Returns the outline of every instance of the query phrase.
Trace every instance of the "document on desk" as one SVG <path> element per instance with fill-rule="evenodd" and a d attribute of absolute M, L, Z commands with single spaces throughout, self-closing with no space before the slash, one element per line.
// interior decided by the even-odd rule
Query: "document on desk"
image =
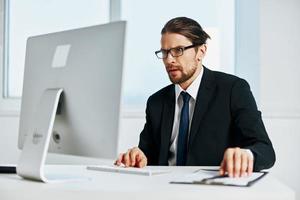
<path fill-rule="evenodd" d="M 213 185 L 233 186 L 244 187 L 248 187 L 252 185 L 267 174 L 267 172 L 253 172 L 251 176 L 242 177 L 236 178 L 231 178 L 226 175 L 223 176 L 219 175 L 219 172 L 215 170 L 203 170 L 201 169 L 194 172 L 195 173 L 188 174 L 173 180 L 169 183 L 176 184 L 192 184 Z"/>

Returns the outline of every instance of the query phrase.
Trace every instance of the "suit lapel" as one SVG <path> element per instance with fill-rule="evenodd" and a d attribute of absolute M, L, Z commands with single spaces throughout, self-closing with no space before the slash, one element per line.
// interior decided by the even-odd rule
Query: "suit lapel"
<path fill-rule="evenodd" d="M 160 147 L 159 164 L 162 165 L 168 165 L 168 157 L 170 142 L 173 126 L 174 117 L 175 109 L 175 90 L 174 85 L 172 85 L 169 90 L 166 94 L 166 98 L 164 98 L 163 107 L 161 131 L 161 143 Z"/>
<path fill-rule="evenodd" d="M 213 73 L 208 69 L 204 67 L 203 68 L 204 72 L 198 92 L 195 106 L 194 113 L 191 126 L 189 143 L 189 147 L 191 146 L 193 142 L 195 137 L 197 134 L 200 127 L 201 121 L 203 118 L 209 106 L 210 100 L 214 97 L 216 86 Z"/>

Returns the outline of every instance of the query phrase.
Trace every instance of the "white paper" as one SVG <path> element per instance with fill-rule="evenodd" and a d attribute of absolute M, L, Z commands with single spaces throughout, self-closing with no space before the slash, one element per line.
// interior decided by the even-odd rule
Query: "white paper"
<path fill-rule="evenodd" d="M 243 186 L 247 186 L 249 182 L 250 182 L 257 179 L 258 178 L 264 174 L 260 172 L 255 172 L 250 176 L 234 178 L 227 177 L 225 178 L 217 178 L 213 180 L 216 183 L 221 183 L 225 185 L 232 185 Z"/>
<path fill-rule="evenodd" d="M 216 171 L 200 170 L 202 169 L 198 170 L 193 173 L 184 175 L 173 180 L 171 183 L 184 183 L 195 184 L 203 182 L 203 180 L 208 179 L 204 184 L 210 184 L 227 185 L 246 186 L 247 186 L 249 182 L 250 182 L 254 180 L 265 174 L 262 172 L 253 172 L 251 176 L 239 177 L 234 178 L 227 177 L 223 177 L 211 179 L 209 178 L 220 175 L 218 171 Z"/>

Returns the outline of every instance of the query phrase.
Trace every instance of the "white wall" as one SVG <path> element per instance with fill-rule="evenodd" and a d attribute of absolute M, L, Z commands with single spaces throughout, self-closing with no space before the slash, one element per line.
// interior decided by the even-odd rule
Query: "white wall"
<path fill-rule="evenodd" d="M 230 73 L 234 73 L 234 49 L 235 45 L 234 41 L 235 37 L 234 14 L 235 5 L 234 4 L 235 0 L 186 0 L 183 5 L 182 0 L 153 0 L 149 1 L 131 0 L 129 1 L 121 1 L 121 20 L 128 20 L 127 27 L 127 34 L 125 62 L 124 71 L 124 90 L 123 101 L 126 107 L 131 107 L 144 109 L 148 97 L 160 88 L 170 83 L 169 79 L 166 73 L 162 60 L 157 59 L 154 52 L 160 48 L 160 32 L 165 23 L 170 19 L 179 16 L 185 16 L 190 17 L 198 21 L 204 29 L 211 36 L 211 40 L 208 40 L 208 50 L 204 61 L 204 65 L 212 69 L 224 71 Z"/>
<path fill-rule="evenodd" d="M 265 119 L 265 123 L 270 136 L 274 144 L 277 157 L 277 161 L 272 171 L 277 177 L 291 187 L 296 191 L 296 198 L 300 200 L 300 175 L 299 171 L 300 165 L 300 125 L 300 78 L 300 69 L 299 65 L 300 61 L 300 11 L 300 0 L 262 0 L 260 3 L 260 104 Z"/>
<path fill-rule="evenodd" d="M 293 189 L 296 193 L 296 199 L 300 200 L 300 175 L 299 171 L 300 165 L 300 155 L 299 157 L 300 147 L 299 143 L 300 139 L 299 129 L 300 119 L 298 118 L 290 118 L 284 117 L 276 118 L 268 117 L 264 118 L 264 122 L 275 149 L 276 155 L 276 162 L 274 166 L 271 170 L 272 174 L 284 183 Z"/>
<path fill-rule="evenodd" d="M 3 163 L 16 163 L 19 153 L 17 149 L 17 135 L 18 129 L 19 119 L 17 116 L 13 115 L 14 116 L 3 115 L 2 116 L 0 112 L 0 137 L 1 135 L 0 142 L 0 164 Z"/>
<path fill-rule="evenodd" d="M 261 104 L 265 110 L 269 115 L 296 117 L 300 117 L 300 77 L 300 66 L 299 68 L 300 58 L 299 54 L 300 52 L 300 0 L 277 0 L 273 1 L 265 0 L 261 1 L 260 20 L 261 62 Z"/>

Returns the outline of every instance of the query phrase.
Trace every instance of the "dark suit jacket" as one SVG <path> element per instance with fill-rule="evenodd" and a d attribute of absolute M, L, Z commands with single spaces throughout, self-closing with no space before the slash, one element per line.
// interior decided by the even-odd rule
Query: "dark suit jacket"
<path fill-rule="evenodd" d="M 222 160 L 225 150 L 229 147 L 237 147 L 250 149 L 253 153 L 255 161 L 254 166 L 255 171 L 272 167 L 275 161 L 275 154 L 270 140 L 267 134 L 261 116 L 261 112 L 257 108 L 254 98 L 246 81 L 235 76 L 219 72 L 212 71 L 204 67 L 204 71 L 198 93 L 190 131 L 187 159 L 187 165 L 194 166 L 219 166 Z M 173 84 L 162 89 L 150 96 L 147 102 L 146 115 L 146 122 L 143 130 L 140 135 L 139 147 L 145 154 L 148 160 L 148 165 L 168 165 L 168 160 L 170 144 L 170 140 L 173 126 L 175 107 L 175 89 Z"/>

